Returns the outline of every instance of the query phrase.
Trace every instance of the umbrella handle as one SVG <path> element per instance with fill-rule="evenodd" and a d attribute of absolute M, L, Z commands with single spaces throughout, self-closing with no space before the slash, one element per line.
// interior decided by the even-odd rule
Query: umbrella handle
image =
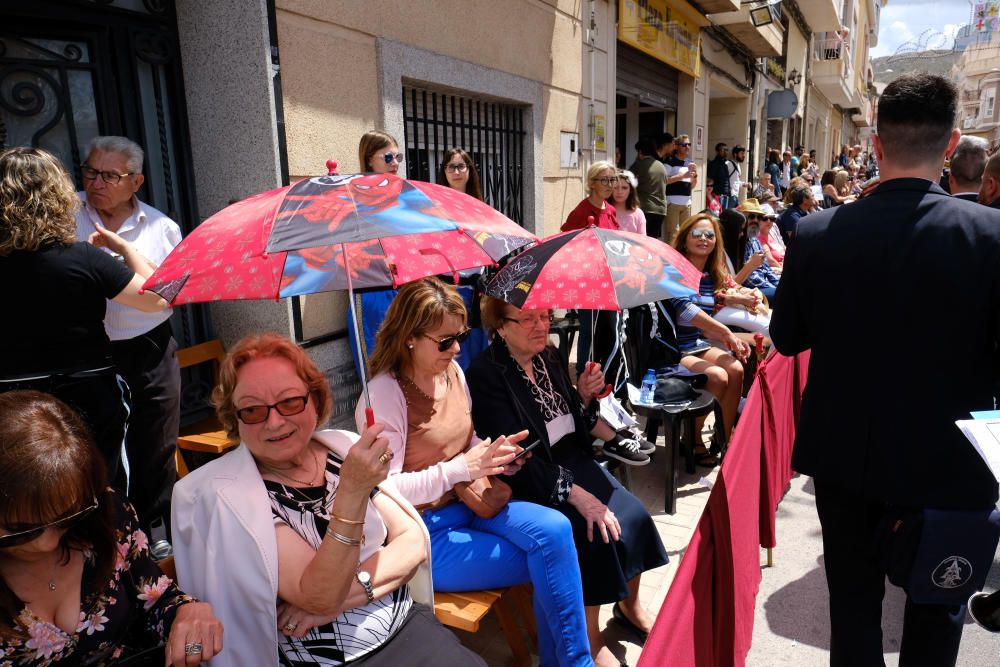
<path fill-rule="evenodd" d="M 375 424 L 375 419 L 373 410 L 370 406 L 365 408 L 366 424 L 369 428 Z"/>
<path fill-rule="evenodd" d="M 334 160 L 331 159 L 326 161 L 326 166 L 328 170 L 328 175 L 338 175 L 337 169 L 338 163 Z"/>
<path fill-rule="evenodd" d="M 612 393 L 612 384 L 607 384 L 604 389 L 600 392 L 595 394 L 595 397 L 599 399 L 603 399 Z"/>

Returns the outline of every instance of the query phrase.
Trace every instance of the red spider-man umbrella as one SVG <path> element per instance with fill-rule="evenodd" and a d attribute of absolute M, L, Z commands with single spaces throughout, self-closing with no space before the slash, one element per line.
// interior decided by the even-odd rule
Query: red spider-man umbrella
<path fill-rule="evenodd" d="M 592 216 L 588 227 L 551 236 L 511 260 L 487 285 L 485 293 L 523 309 L 621 310 L 668 298 L 697 295 L 702 273 L 677 251 L 666 243 L 644 235 L 595 227 Z M 594 320 L 592 318 L 589 359 L 593 359 Z"/>
<path fill-rule="evenodd" d="M 391 174 L 332 175 L 311 178 L 237 202 L 212 216 L 181 241 L 143 286 L 175 305 L 222 300 L 269 299 L 362 287 L 394 286 L 429 276 L 456 272 L 465 269 L 494 265 L 498 259 L 538 239 L 486 204 L 453 189 L 424 182 L 408 181 Z M 362 372 L 362 380 L 367 397 L 367 382 Z"/>
<path fill-rule="evenodd" d="M 676 250 L 665 243 L 645 235 L 590 226 L 582 229 L 554 235 L 520 254 L 499 271 L 486 288 L 486 293 L 523 309 L 559 308 L 597 310 L 621 310 L 668 298 L 685 297 L 697 294 L 702 273 Z"/>

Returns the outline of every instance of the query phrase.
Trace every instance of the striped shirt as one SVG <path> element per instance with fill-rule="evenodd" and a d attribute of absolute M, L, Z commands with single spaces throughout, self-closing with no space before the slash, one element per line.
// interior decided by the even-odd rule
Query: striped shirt
<path fill-rule="evenodd" d="M 699 293 L 697 297 L 678 298 L 670 300 L 676 315 L 676 336 L 678 345 L 682 353 L 708 348 L 710 344 L 700 337 L 700 330 L 695 327 L 688 325 L 698 312 L 704 312 L 711 317 L 714 313 L 715 301 L 715 285 L 710 273 L 704 272 L 699 285 Z"/>

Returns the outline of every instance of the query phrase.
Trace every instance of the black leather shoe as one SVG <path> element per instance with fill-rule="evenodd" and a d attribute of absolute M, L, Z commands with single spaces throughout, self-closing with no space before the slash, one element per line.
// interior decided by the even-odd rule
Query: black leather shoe
<path fill-rule="evenodd" d="M 619 623 L 631 631 L 640 639 L 640 643 L 644 644 L 648 637 L 648 633 L 644 631 L 636 625 L 629 619 L 620 608 L 618 603 L 613 604 L 613 618 Z"/>

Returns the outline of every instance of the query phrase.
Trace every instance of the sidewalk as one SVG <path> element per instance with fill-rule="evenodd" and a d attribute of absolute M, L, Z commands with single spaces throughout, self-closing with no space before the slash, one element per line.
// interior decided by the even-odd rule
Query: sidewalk
<path fill-rule="evenodd" d="M 664 512 L 665 464 L 665 450 L 662 432 L 657 441 L 658 448 L 651 462 L 647 466 L 631 468 L 631 490 L 645 505 L 654 519 L 670 560 L 667 565 L 644 573 L 641 581 L 640 600 L 650 612 L 655 614 L 660 608 L 675 574 L 680 560 L 688 544 L 708 499 L 711 481 L 715 479 L 718 469 L 698 468 L 699 473 L 707 476 L 703 479 L 699 474 L 689 476 L 683 472 L 683 464 L 680 472 L 676 515 L 669 515 Z M 455 631 L 463 642 L 482 656 L 491 667 L 502 667 L 507 665 L 512 655 L 492 612 L 484 621 L 477 634 Z M 638 661 L 642 649 L 632 634 L 618 625 L 612 618 L 612 605 L 606 605 L 601 609 L 600 620 L 606 642 L 614 654 L 634 667 Z M 537 665 L 537 655 L 533 664 Z"/>

